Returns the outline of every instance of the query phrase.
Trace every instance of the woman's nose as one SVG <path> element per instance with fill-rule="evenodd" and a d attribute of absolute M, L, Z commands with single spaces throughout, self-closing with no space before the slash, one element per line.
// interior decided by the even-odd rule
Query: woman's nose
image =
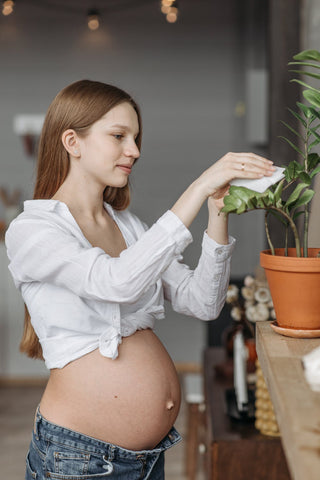
<path fill-rule="evenodd" d="M 138 147 L 135 142 L 131 142 L 129 146 L 128 144 L 125 150 L 125 155 L 128 156 L 135 158 L 138 158 L 140 155 L 140 151 Z"/>

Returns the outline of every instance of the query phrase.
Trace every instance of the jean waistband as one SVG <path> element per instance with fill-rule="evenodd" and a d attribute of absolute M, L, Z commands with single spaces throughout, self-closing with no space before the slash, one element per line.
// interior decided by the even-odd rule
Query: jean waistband
<path fill-rule="evenodd" d="M 38 406 L 35 416 L 34 429 L 34 435 L 37 440 L 45 440 L 54 442 L 75 448 L 89 453 L 101 455 L 106 455 L 110 458 L 115 458 L 119 456 L 123 458 L 133 459 L 138 457 L 141 459 L 151 455 L 156 455 L 170 448 L 181 441 L 181 436 L 173 426 L 168 434 L 164 438 L 154 449 L 138 450 L 129 450 L 119 446 L 99 440 L 81 433 L 53 423 L 45 419 L 42 415 Z"/>

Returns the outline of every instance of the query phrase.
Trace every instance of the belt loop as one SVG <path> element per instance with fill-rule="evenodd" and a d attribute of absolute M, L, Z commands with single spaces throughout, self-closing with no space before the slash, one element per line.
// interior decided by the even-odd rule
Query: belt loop
<path fill-rule="evenodd" d="M 38 406 L 35 413 L 34 420 L 34 429 L 33 427 L 34 434 L 37 440 L 39 440 L 39 425 L 41 418 L 40 409 L 39 411 L 40 407 L 38 404 Z"/>
<path fill-rule="evenodd" d="M 108 460 L 112 462 L 114 458 L 115 454 L 114 449 L 115 451 L 115 447 L 114 445 L 110 445 L 108 451 Z"/>

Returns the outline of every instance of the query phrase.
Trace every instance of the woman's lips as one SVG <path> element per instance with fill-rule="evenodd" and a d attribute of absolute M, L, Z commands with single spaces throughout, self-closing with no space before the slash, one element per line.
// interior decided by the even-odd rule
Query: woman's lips
<path fill-rule="evenodd" d="M 130 174 L 132 169 L 132 167 L 130 166 L 122 165 L 118 165 L 118 169 L 119 168 L 125 172 L 125 173 Z"/>

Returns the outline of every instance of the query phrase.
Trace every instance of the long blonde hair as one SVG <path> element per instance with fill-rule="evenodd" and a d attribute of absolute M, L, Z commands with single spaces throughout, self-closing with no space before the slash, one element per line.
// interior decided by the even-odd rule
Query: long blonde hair
<path fill-rule="evenodd" d="M 137 113 L 139 125 L 139 132 L 136 142 L 139 149 L 141 148 L 142 128 L 140 109 L 128 93 L 114 86 L 90 80 L 81 80 L 66 87 L 58 93 L 50 105 L 45 118 L 39 142 L 36 180 L 33 199 L 51 199 L 67 177 L 70 166 L 69 156 L 62 143 L 62 133 L 68 129 L 72 129 L 80 136 L 85 136 L 92 125 L 110 110 L 121 103 L 129 102 Z M 20 351 L 32 358 L 43 358 L 41 345 L 31 323 L 30 315 L 25 305 L 25 315 L 23 336 L 20 345 Z M 104 200 L 117 210 L 126 209 L 130 202 L 130 191 L 129 184 L 122 188 L 112 187 L 106 187 L 104 194 Z"/>

